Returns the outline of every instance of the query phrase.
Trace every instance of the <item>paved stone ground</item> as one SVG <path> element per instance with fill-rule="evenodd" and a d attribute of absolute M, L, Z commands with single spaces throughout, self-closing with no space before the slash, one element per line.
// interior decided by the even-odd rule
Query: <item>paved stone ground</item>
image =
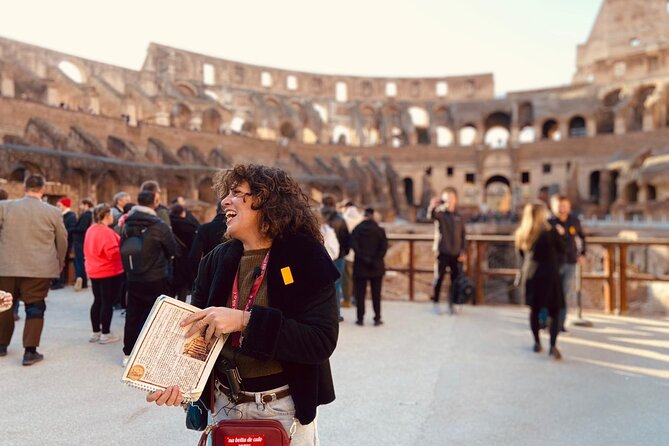
<path fill-rule="evenodd" d="M 569 335 L 558 339 L 565 360 L 556 363 L 544 354 L 533 354 L 525 307 L 464 307 L 455 317 L 433 315 L 427 303 L 383 302 L 385 326 L 354 326 L 354 309 L 345 309 L 338 347 L 332 362 L 338 400 L 319 410 L 319 428 L 322 445 L 666 445 L 669 438 L 669 397 L 669 319 L 636 319 L 587 314 L 596 326 L 590 329 L 571 327 Z M 121 344 L 98 345 L 86 343 L 89 333 L 88 310 L 92 297 L 88 292 L 75 293 L 68 289 L 54 292 L 48 298 L 47 318 L 41 350 L 46 360 L 31 367 L 22 367 L 20 342 L 23 323 L 19 321 L 8 356 L 0 359 L 0 381 L 4 390 L 0 428 L 0 445 L 36 444 L 51 445 L 113 445 L 144 444 L 195 445 L 199 434 L 185 430 L 183 411 L 144 404 L 144 393 L 121 385 Z M 112 332 L 121 333 L 123 321 L 117 312 L 114 316 Z"/>

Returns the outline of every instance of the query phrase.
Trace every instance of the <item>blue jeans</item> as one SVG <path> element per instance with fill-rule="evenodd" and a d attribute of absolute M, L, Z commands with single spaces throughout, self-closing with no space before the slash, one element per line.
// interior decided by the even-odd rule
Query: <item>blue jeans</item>
<path fill-rule="evenodd" d="M 339 278 L 335 282 L 336 294 L 337 296 L 338 312 L 339 317 L 341 314 L 340 307 L 341 309 L 342 291 L 342 281 L 344 273 L 345 263 L 345 258 L 341 258 L 333 261 L 334 264 L 340 275 Z"/>
<path fill-rule="evenodd" d="M 568 305 L 572 305 L 574 301 L 576 278 L 576 264 L 570 263 L 562 263 L 559 268 L 559 273 L 565 300 L 565 308 L 561 309 L 559 317 L 560 323 L 560 327 L 564 329 L 564 323 L 566 319 L 566 310 Z"/>
<path fill-rule="evenodd" d="M 74 258 L 73 260 L 75 272 L 75 277 L 81 277 L 83 282 L 82 283 L 82 288 L 87 288 L 88 280 L 86 273 L 85 267 L 85 263 L 83 247 L 83 242 L 74 241 L 73 245 L 74 249 Z"/>
<path fill-rule="evenodd" d="M 295 422 L 291 446 L 319 446 L 319 439 L 317 425 L 317 418 L 305 426 L 295 419 L 295 406 L 291 396 L 287 396 L 278 400 L 273 400 L 267 403 L 250 402 L 235 405 L 229 401 L 226 395 L 216 388 L 215 393 L 215 410 L 214 421 L 242 419 L 272 419 L 280 421 L 288 433 Z M 262 393 L 274 393 L 283 390 L 289 386 L 285 386 Z M 260 393 L 254 395 L 260 396 Z"/>

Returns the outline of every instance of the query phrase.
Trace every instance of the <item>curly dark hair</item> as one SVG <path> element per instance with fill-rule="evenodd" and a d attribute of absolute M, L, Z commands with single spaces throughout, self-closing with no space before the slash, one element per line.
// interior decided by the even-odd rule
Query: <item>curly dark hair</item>
<path fill-rule="evenodd" d="M 251 193 L 257 201 L 251 208 L 260 211 L 261 215 L 260 231 L 269 238 L 273 239 L 289 234 L 305 234 L 314 238 L 322 243 L 323 240 L 317 219 L 310 206 L 309 197 L 302 191 L 297 182 L 281 169 L 267 166 L 253 164 L 235 165 L 232 169 L 218 172 L 214 177 L 213 189 L 218 195 L 220 199 L 228 195 L 230 191 L 245 181 L 249 184 Z"/>

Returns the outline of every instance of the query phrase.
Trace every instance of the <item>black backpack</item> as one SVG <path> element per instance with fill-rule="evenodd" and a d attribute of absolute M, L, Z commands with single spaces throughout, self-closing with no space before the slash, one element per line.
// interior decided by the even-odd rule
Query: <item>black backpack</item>
<path fill-rule="evenodd" d="M 138 276 L 146 273 L 149 267 L 149 262 L 146 261 L 148 254 L 144 252 L 144 234 L 148 231 L 148 227 L 140 228 L 134 228 L 129 231 L 126 230 L 126 226 L 124 226 L 122 231 L 125 237 L 120 248 L 121 257 L 124 270 L 129 276 Z"/>
<path fill-rule="evenodd" d="M 463 270 L 463 265 L 458 261 L 458 266 L 459 274 L 456 280 L 453 288 L 453 292 L 455 293 L 454 299 L 454 303 L 459 304 L 465 304 L 469 302 L 473 297 L 475 291 L 473 286 L 470 282 L 467 276 Z"/>

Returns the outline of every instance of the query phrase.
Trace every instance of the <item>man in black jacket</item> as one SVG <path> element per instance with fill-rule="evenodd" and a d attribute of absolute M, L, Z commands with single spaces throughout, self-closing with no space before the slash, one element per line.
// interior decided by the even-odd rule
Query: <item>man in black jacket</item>
<path fill-rule="evenodd" d="M 362 326 L 365 312 L 365 298 L 367 282 L 370 282 L 374 314 L 374 326 L 382 325 L 381 314 L 381 294 L 382 280 L 385 273 L 384 257 L 388 247 L 386 235 L 384 229 L 379 226 L 374 219 L 374 211 L 371 207 L 364 210 L 364 219 L 353 231 L 351 238 L 351 245 L 355 255 L 353 270 L 354 291 L 357 307 L 357 319 L 356 324 Z"/>
<path fill-rule="evenodd" d="M 573 304 L 573 297 L 575 292 L 576 268 L 577 263 L 583 265 L 585 258 L 586 249 L 585 236 L 579 219 L 571 213 L 571 202 L 566 196 L 559 196 L 558 201 L 558 211 L 557 215 L 549 220 L 550 224 L 557 229 L 558 226 L 562 227 L 562 231 L 558 230 L 561 235 L 565 249 L 558 259 L 560 264 L 559 270 L 565 301 L 565 307 L 560 310 L 559 318 L 561 331 L 566 332 L 564 325 L 566 318 L 566 305 Z"/>
<path fill-rule="evenodd" d="M 138 203 L 130 212 L 122 228 L 121 241 L 121 255 L 127 280 L 127 289 L 128 293 L 123 352 L 126 356 L 125 363 L 129 356 L 144 323 L 157 297 L 163 294 L 170 294 L 170 285 L 168 279 L 168 267 L 170 260 L 174 258 L 176 251 L 176 242 L 169 227 L 158 217 L 154 209 L 158 204 L 156 194 L 150 191 L 141 191 L 138 196 Z"/>
<path fill-rule="evenodd" d="M 340 213 L 336 209 L 336 202 L 333 196 L 326 195 L 323 199 L 321 212 L 326 221 L 334 230 L 340 247 L 338 257 L 333 261 L 340 275 L 335 284 L 337 294 L 339 322 L 343 321 L 341 314 L 342 288 L 341 284 L 344 273 L 345 263 L 345 256 L 349 253 L 350 247 L 350 234 L 346 222 Z"/>
<path fill-rule="evenodd" d="M 438 238 L 437 277 L 435 281 L 433 298 L 434 306 L 434 313 L 442 314 L 439 304 L 440 293 L 447 266 L 449 268 L 451 281 L 449 292 L 448 314 L 453 314 L 453 305 L 457 290 L 458 277 L 461 272 L 461 265 L 465 258 L 465 221 L 457 211 L 457 194 L 455 190 L 447 187 L 442 194 L 441 199 L 433 200 L 432 205 L 431 218 L 438 226 Z"/>
<path fill-rule="evenodd" d="M 91 200 L 87 199 L 82 199 L 79 206 L 80 214 L 73 232 L 74 267 L 76 280 L 74 286 L 74 291 L 79 291 L 83 288 L 88 288 L 85 266 L 84 251 L 83 250 L 85 235 L 92 222 L 92 212 L 93 204 Z"/>

